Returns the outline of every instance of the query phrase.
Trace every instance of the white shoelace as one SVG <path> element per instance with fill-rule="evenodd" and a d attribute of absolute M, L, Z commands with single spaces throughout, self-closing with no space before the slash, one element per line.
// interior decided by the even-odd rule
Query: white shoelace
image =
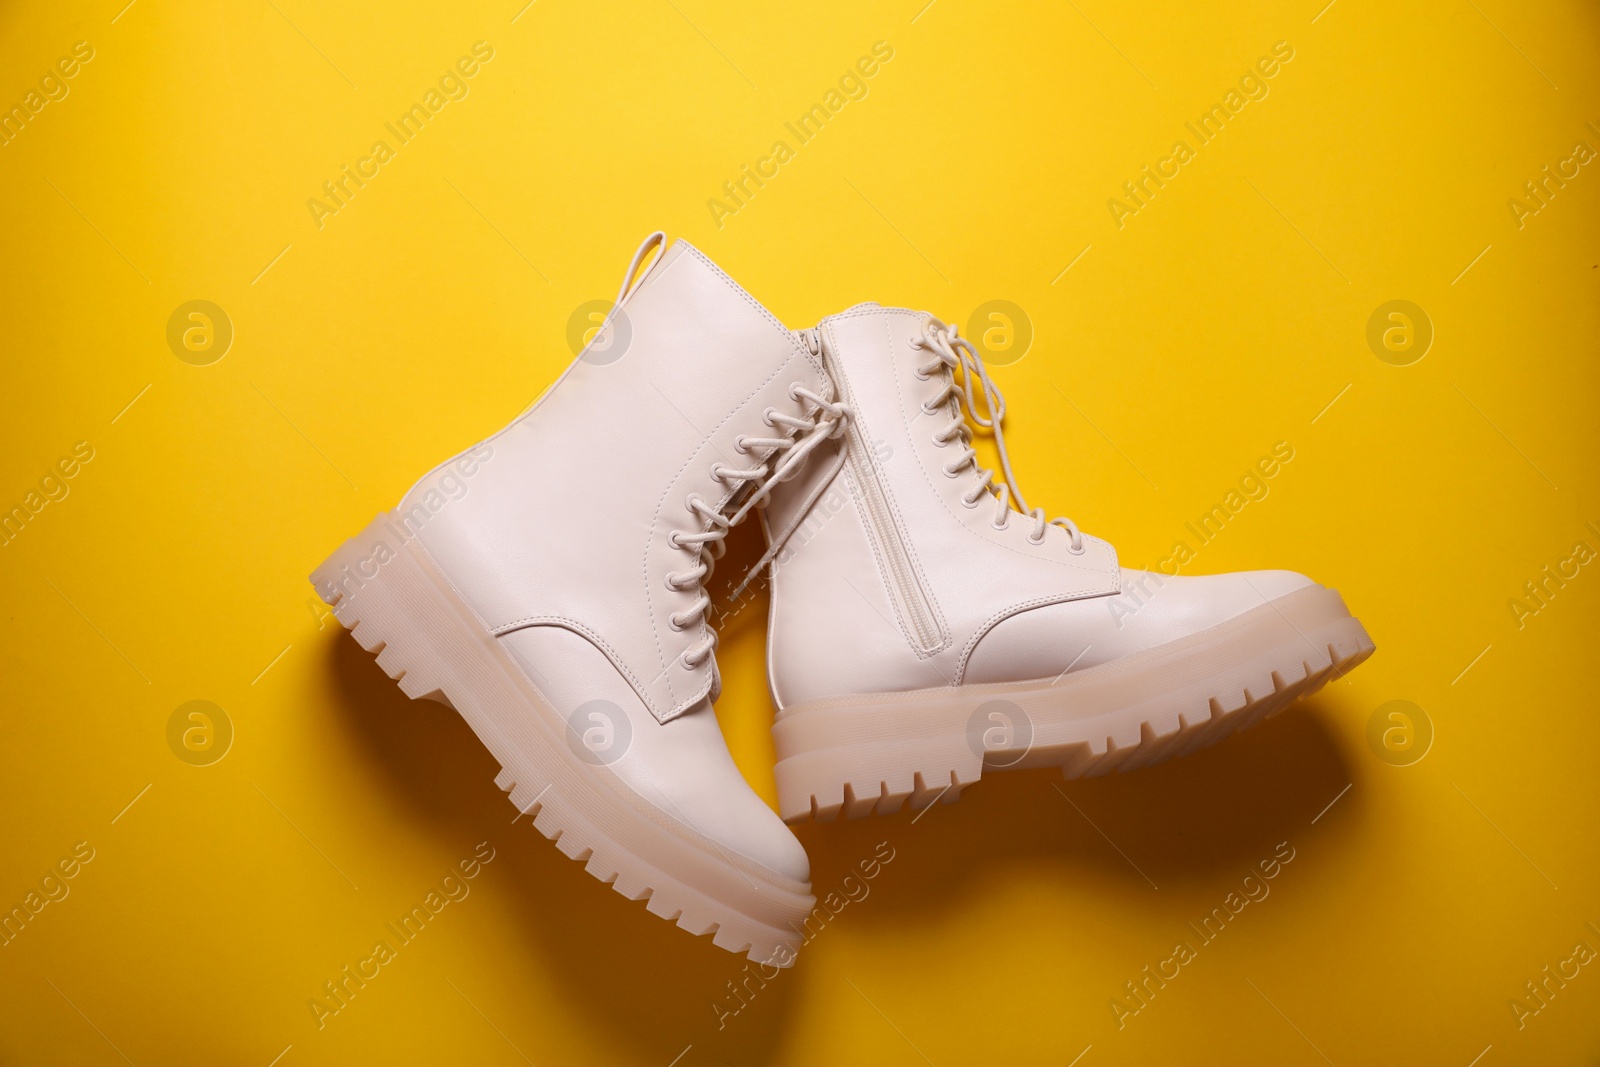
<path fill-rule="evenodd" d="M 669 572 L 665 577 L 666 585 L 675 592 L 697 591 L 691 607 L 669 616 L 669 625 L 680 631 L 704 618 L 712 603 L 704 588 L 717 560 L 724 556 L 727 531 L 745 519 L 752 509 L 764 505 L 773 486 L 793 476 L 811 453 L 825 441 L 842 433 L 850 412 L 846 406 L 818 395 L 797 382 L 790 386 L 790 399 L 806 402 L 805 417 L 790 416 L 769 407 L 762 420 L 777 433 L 769 437 L 738 436 L 734 447 L 742 454 L 766 450 L 767 456 L 745 469 L 719 462 L 712 465 L 711 474 L 720 484 L 737 486 L 722 509 L 735 508 L 730 515 L 712 507 L 696 494 L 686 504 L 703 521 L 702 529 L 692 531 L 672 530 L 668 536 L 672 546 L 690 553 L 693 567 L 685 572 Z M 661 261 L 659 256 L 641 274 L 641 268 L 652 251 L 665 247 L 665 233 L 656 230 L 638 247 L 627 269 L 616 298 L 602 329 L 618 314 L 631 290 Z M 712 629 L 704 641 L 683 653 L 682 662 L 691 669 L 700 666 L 716 647 L 717 635 Z M 779 538 L 740 583 L 735 596 L 776 556 L 786 538 Z"/>
<path fill-rule="evenodd" d="M 668 573 L 665 578 L 668 587 L 680 593 L 694 588 L 697 598 L 686 610 L 669 615 L 669 624 L 680 631 L 703 619 L 712 602 L 704 587 L 717 561 L 724 556 L 727 531 L 745 519 L 752 509 L 764 505 L 773 487 L 794 475 L 814 449 L 842 432 L 849 413 L 847 407 L 819 395 L 796 382 L 790 388 L 790 398 L 806 403 L 808 414 L 802 418 L 768 408 L 762 420 L 779 433 L 769 437 L 738 436 L 734 447 L 743 454 L 767 450 L 766 458 L 745 469 L 719 462 L 712 465 L 711 475 L 724 485 L 739 484 L 725 507 L 735 507 L 729 515 L 721 513 L 695 494 L 688 499 L 688 506 L 704 521 L 699 531 L 672 531 L 668 539 L 674 547 L 686 549 L 693 558 L 692 570 Z M 717 633 L 712 629 L 703 641 L 683 654 L 684 665 L 697 668 L 717 646 Z M 775 557 L 783 542 L 778 539 L 738 585 L 736 596 Z"/>
<path fill-rule="evenodd" d="M 961 498 L 968 507 L 974 507 L 985 493 L 993 494 L 996 506 L 993 526 L 1004 529 L 1011 514 L 1010 500 L 1015 499 L 1017 512 L 1029 516 L 1035 525 L 1028 538 L 1035 544 L 1043 542 L 1049 525 L 1059 526 L 1070 535 L 1070 550 L 1075 553 L 1084 551 L 1082 534 L 1071 520 L 1061 516 L 1047 521 L 1042 508 L 1028 509 L 1012 471 L 1002 429 L 1005 407 L 1003 395 L 988 375 L 978 352 L 967 339 L 959 336 L 957 328 L 930 316 L 924 324 L 923 335 L 912 342 L 912 347 L 929 349 L 937 359 L 916 371 L 920 378 L 942 377 L 946 390 L 921 406 L 924 414 L 935 415 L 942 406 L 954 417 L 949 424 L 933 436 L 942 446 L 958 440 L 964 449 L 943 470 L 953 478 L 969 467 L 976 479 L 972 489 Z M 972 434 L 963 416 L 963 400 L 966 414 L 976 426 L 990 430 L 996 445 L 1005 484 L 994 484 L 994 471 L 978 466 L 976 450 L 971 446 Z M 980 384 L 986 416 L 978 411 L 972 385 L 975 376 Z M 962 382 L 957 385 L 956 370 L 962 371 Z"/>

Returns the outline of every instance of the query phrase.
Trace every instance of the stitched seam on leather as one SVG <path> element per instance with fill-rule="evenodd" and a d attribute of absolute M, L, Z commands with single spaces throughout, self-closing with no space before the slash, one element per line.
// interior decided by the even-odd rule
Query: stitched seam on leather
<path fill-rule="evenodd" d="M 553 626 L 569 630 L 580 635 L 595 645 L 624 677 L 650 709 L 650 702 L 642 684 L 622 659 L 620 653 L 598 633 L 582 623 L 564 616 L 552 615 L 523 617 L 489 631 L 497 639 L 519 630 L 539 626 Z"/>
<path fill-rule="evenodd" d="M 919 581 L 923 587 L 924 596 L 939 628 L 941 641 L 939 647 L 929 651 L 926 658 L 930 658 L 949 647 L 952 641 L 950 628 L 928 586 L 929 582 L 918 557 L 912 538 L 904 534 L 908 526 L 892 494 L 886 487 L 885 494 L 899 530 L 902 534 L 901 540 Z M 895 340 L 887 319 L 883 322 L 891 375 L 903 419 L 907 404 L 902 389 L 902 376 L 898 371 Z M 909 428 L 906 435 L 908 442 L 912 440 Z M 911 448 L 915 452 L 914 441 Z"/>
<path fill-rule="evenodd" d="M 767 309 L 741 286 L 694 246 L 680 238 L 679 242 L 717 277 L 721 280 L 733 291 L 753 307 L 767 321 L 782 334 L 790 335 L 790 331 Z"/>
<path fill-rule="evenodd" d="M 1069 594 L 1040 597 L 1014 604 L 995 613 L 978 628 L 963 650 L 955 668 L 953 686 L 961 685 L 970 656 L 984 637 L 1000 622 L 1033 609 L 1059 603 L 1068 603 L 1086 599 L 1115 594 L 1118 588 L 1114 584 L 1111 588 L 1088 594 Z"/>
<path fill-rule="evenodd" d="M 930 313 L 907 308 L 895 308 L 878 307 L 874 308 L 862 308 L 839 313 L 827 317 L 825 322 L 837 320 L 885 315 L 903 317 L 919 318 Z"/>
<path fill-rule="evenodd" d="M 583 361 L 581 355 L 575 358 L 537 399 L 533 405 L 499 430 L 441 462 L 421 476 L 402 496 L 399 504 L 403 505 L 417 487 L 480 445 L 489 444 L 507 433 L 533 414 L 543 403 Z M 766 320 L 783 334 L 791 333 L 775 316 L 697 248 L 680 238 L 678 243 L 750 305 Z M 672 249 L 667 247 L 647 271 L 652 272 Z"/>
<path fill-rule="evenodd" d="M 581 352 L 536 399 L 532 405 L 499 430 L 452 457 L 442 462 L 422 476 L 402 497 L 399 504 L 403 505 L 417 487 L 474 448 L 497 440 L 531 417 L 550 396 L 584 361 Z M 672 251 L 668 248 L 663 250 L 646 271 L 647 277 L 624 296 L 624 301 L 648 281 L 648 277 Z M 730 284 L 737 286 L 692 246 L 683 241 L 685 248 L 694 253 Z"/>
<path fill-rule="evenodd" d="M 1003 608 L 983 624 L 968 642 L 958 661 L 952 685 L 959 685 L 971 653 L 983 635 L 1001 620 L 1015 613 L 1052 603 L 1083 599 L 1115 593 L 1120 588 L 1116 549 L 1099 538 L 1090 538 L 1106 545 L 1111 557 L 1108 571 L 1041 557 L 1023 552 L 1001 542 L 989 539 L 970 529 L 950 508 L 935 486 L 913 439 L 912 448 L 918 469 L 930 491 L 959 528 L 982 543 L 998 547 L 1027 559 L 1038 560 L 1089 574 L 1106 574 L 1110 580 L 1107 587 L 1037 598 Z M 843 313 L 829 319 L 883 316 L 921 318 L 923 313 L 915 311 L 879 308 Z M 902 413 L 907 410 L 900 374 L 894 374 L 893 378 Z"/>
<path fill-rule="evenodd" d="M 866 486 L 858 485 L 853 474 L 847 481 L 868 544 L 879 572 L 880 582 L 886 591 L 896 627 L 919 660 L 929 660 L 949 647 L 950 638 L 942 618 L 936 618 L 940 631 L 941 644 L 936 649 L 924 650 L 917 639 L 908 628 L 904 610 L 897 604 L 893 589 L 895 580 L 874 531 L 874 522 L 865 503 Z M 866 425 L 853 402 L 854 394 L 849 390 L 848 377 L 841 367 L 840 384 L 842 396 L 851 407 L 851 417 L 864 441 L 870 440 L 870 434 L 865 429 Z M 890 535 L 898 537 L 909 555 L 910 546 L 898 523 Z M 875 478 L 878 473 L 869 450 L 866 462 Z M 893 502 L 885 489 L 882 494 L 889 507 L 893 509 Z M 842 444 L 848 453 L 850 445 L 848 435 Z M 923 580 L 918 566 L 918 581 Z M 833 330 L 828 326 L 829 336 L 833 337 Z M 881 477 L 878 488 L 883 489 Z M 918 564 L 912 559 L 913 568 Z"/>
<path fill-rule="evenodd" d="M 708 695 L 711 689 L 712 680 L 709 673 L 704 684 L 698 692 L 676 705 L 660 722 L 665 723 L 682 715 L 688 708 L 697 703 Z"/>
<path fill-rule="evenodd" d="M 875 538 L 870 534 L 871 520 L 867 517 L 860 489 L 852 472 L 845 471 L 845 483 L 863 530 L 863 535 L 868 544 L 881 584 L 887 589 L 890 581 L 887 567 Z M 897 629 L 912 650 L 922 659 L 928 658 L 920 650 L 914 637 L 909 632 L 891 597 L 889 606 Z"/>
<path fill-rule="evenodd" d="M 983 544 L 994 546 L 1025 559 L 1046 563 L 1076 571 L 1097 575 L 1106 573 L 1104 568 L 1087 566 L 1049 558 L 1020 550 L 997 540 L 992 540 L 973 530 L 952 510 L 933 481 L 913 438 L 912 450 L 916 465 L 931 493 L 945 511 L 963 531 Z M 901 388 L 900 375 L 895 376 L 897 395 Z M 906 409 L 904 396 L 900 393 L 902 414 Z M 1116 574 L 1114 566 L 1110 573 Z"/>
<path fill-rule="evenodd" d="M 669 495 L 693 462 L 701 456 L 707 445 L 734 419 L 740 416 L 755 398 L 772 384 L 793 362 L 794 356 L 799 353 L 809 354 L 804 345 L 792 334 L 783 330 L 791 345 L 790 353 L 759 386 L 753 389 L 704 437 L 663 489 L 651 518 L 650 529 L 655 532 L 661 522 L 661 514 Z M 669 700 L 676 700 L 676 691 L 662 646 L 659 623 L 656 618 L 649 572 L 650 553 L 655 537 L 648 536 L 645 542 L 642 563 L 642 580 L 652 636 L 667 685 Z M 657 711 L 657 704 L 652 697 L 646 696 L 646 705 L 660 721 L 665 721 Z M 709 692 L 709 666 L 715 650 L 708 654 L 703 666 L 708 670 L 705 692 Z M 702 618 L 698 631 L 703 639 L 709 630 L 709 624 Z"/>

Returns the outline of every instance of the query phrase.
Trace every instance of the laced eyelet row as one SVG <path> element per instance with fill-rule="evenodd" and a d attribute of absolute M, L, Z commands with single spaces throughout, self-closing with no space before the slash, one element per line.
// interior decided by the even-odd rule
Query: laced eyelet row
<path fill-rule="evenodd" d="M 912 350 L 929 350 L 936 358 L 931 362 L 911 368 L 919 381 L 940 380 L 945 388 L 937 396 L 922 400 L 918 406 L 924 415 L 934 415 L 946 404 L 953 417 L 948 426 L 930 436 L 935 447 L 944 448 L 957 441 L 966 447 L 950 462 L 941 466 L 946 477 L 956 478 L 969 469 L 978 477 L 975 485 L 959 497 L 964 508 L 975 509 L 986 494 L 993 497 L 996 511 L 990 527 L 998 531 L 1007 530 L 1014 499 L 1016 511 L 1032 519 L 1035 528 L 1026 536 L 1030 544 L 1043 545 L 1049 526 L 1059 526 L 1069 534 L 1068 552 L 1080 556 L 1087 550 L 1081 533 L 1069 519 L 1046 520 L 1043 509 L 1028 509 L 1012 474 L 1001 427 L 1005 411 L 1004 399 L 971 342 L 959 336 L 957 328 L 930 317 L 924 320 L 921 333 L 908 341 Z M 966 417 L 993 434 L 1005 481 L 996 485 L 994 471 L 980 468 Z M 987 416 L 974 405 L 981 394 Z M 973 388 L 976 377 L 981 393 Z"/>
<path fill-rule="evenodd" d="M 822 441 L 840 434 L 849 409 L 806 388 L 803 382 L 792 382 L 787 395 L 807 413 L 802 417 L 781 412 L 774 406 L 763 410 L 762 423 L 782 432 L 770 437 L 736 436 L 733 448 L 745 456 L 758 449 L 763 457 L 747 469 L 714 462 L 709 475 L 720 484 L 753 487 L 730 516 L 712 508 L 697 494 L 689 494 L 684 505 L 701 520 L 701 528 L 692 532 L 672 529 L 666 538 L 671 549 L 693 553 L 695 569 L 667 572 L 663 582 L 672 593 L 695 593 L 695 600 L 685 609 L 668 613 L 666 623 L 673 632 L 683 632 L 698 623 L 704 624 L 712 602 L 703 585 L 724 553 L 726 533 L 755 507 L 764 505 L 773 484 L 792 476 L 800 464 Z M 706 625 L 706 639 L 679 655 L 678 662 L 687 670 L 697 670 L 710 656 L 717 643 L 716 632 Z"/>

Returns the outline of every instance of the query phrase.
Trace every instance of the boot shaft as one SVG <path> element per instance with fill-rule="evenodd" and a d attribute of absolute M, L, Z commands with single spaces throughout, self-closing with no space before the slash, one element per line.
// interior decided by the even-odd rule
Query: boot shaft
<path fill-rule="evenodd" d="M 782 437 L 772 419 L 803 419 L 813 407 L 795 388 L 825 395 L 830 389 L 819 359 L 806 344 L 691 245 L 680 241 L 656 259 L 595 339 L 535 405 L 503 430 L 430 472 L 408 493 L 397 511 L 396 539 L 415 539 L 441 566 L 488 630 L 499 636 L 527 626 L 559 626 L 577 632 L 601 649 L 661 722 L 669 720 L 716 690 L 714 658 L 686 655 L 715 642 L 702 613 L 692 620 L 699 591 L 694 582 L 672 583 L 721 552 L 716 543 L 699 548 L 692 539 L 710 525 L 706 512 L 725 512 L 747 488 L 740 479 L 716 476 L 729 470 L 758 470 L 779 456 L 780 447 L 741 448 L 741 439 Z"/>
<path fill-rule="evenodd" d="M 967 445 L 949 430 L 963 415 L 950 389 L 951 373 L 928 343 L 929 331 L 943 326 L 926 312 L 863 305 L 822 321 L 817 330 L 828 373 L 852 416 L 842 443 L 846 457 L 831 486 L 816 485 L 830 467 L 820 456 L 799 477 L 776 490 L 766 519 L 772 531 L 794 529 L 774 568 L 769 670 L 779 706 L 840 694 L 959 685 L 974 645 L 999 621 L 1039 605 L 1116 593 L 1120 575 L 1111 545 L 1089 536 L 1075 540 L 1053 525 L 1036 541 L 1037 522 L 1028 515 L 1001 509 L 972 466 L 950 472 Z M 802 517 L 796 509 L 815 493 L 818 502 Z"/>

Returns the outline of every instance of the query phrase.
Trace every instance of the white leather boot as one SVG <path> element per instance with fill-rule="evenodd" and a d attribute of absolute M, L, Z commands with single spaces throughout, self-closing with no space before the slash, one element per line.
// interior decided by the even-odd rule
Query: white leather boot
<path fill-rule="evenodd" d="M 1070 777 L 1142 766 L 1193 750 L 1265 717 L 1367 658 L 1375 647 L 1337 594 L 1298 574 L 1276 570 L 1186 578 L 1122 569 L 1112 546 L 1025 505 L 1010 472 L 1002 434 L 1003 401 L 970 343 L 928 313 L 863 305 L 821 322 L 816 339 L 849 418 L 842 467 L 819 460 L 774 493 L 763 522 L 784 546 L 774 566 L 769 635 L 769 679 L 779 711 L 774 727 L 780 812 L 786 820 L 861 815 L 953 799 L 987 767 L 1055 765 Z M 992 427 L 1004 471 L 1004 485 L 977 464 L 962 403 L 978 426 Z"/>
<path fill-rule="evenodd" d="M 744 782 L 727 750 L 710 706 L 720 691 L 704 586 L 728 529 L 837 428 L 843 415 L 816 354 L 694 248 L 681 241 L 656 258 L 630 293 L 629 286 L 645 256 L 665 240 L 658 232 L 638 250 L 613 313 L 588 347 L 534 407 L 498 433 L 437 468 L 316 570 L 311 579 L 336 615 L 408 695 L 444 701 L 459 711 L 504 769 L 495 781 L 544 835 L 603 882 L 685 929 L 765 963 L 789 964 L 812 904 L 807 856 L 790 831 Z"/>

